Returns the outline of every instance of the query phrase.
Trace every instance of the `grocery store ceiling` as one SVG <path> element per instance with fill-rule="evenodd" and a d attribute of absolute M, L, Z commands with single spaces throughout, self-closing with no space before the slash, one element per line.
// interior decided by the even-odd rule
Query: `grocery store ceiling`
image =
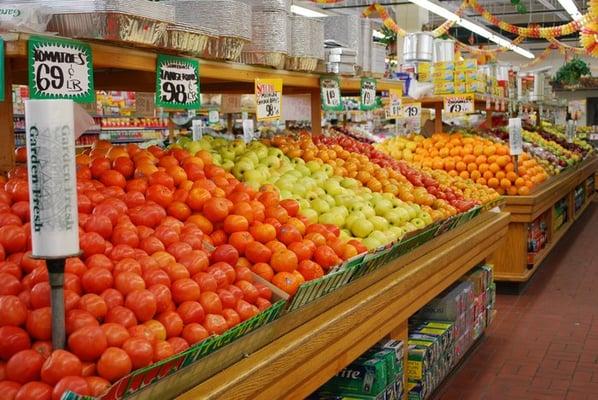
<path fill-rule="evenodd" d="M 528 12 L 520 14 L 510 0 L 478 0 L 478 2 L 495 15 L 501 19 L 512 24 L 524 27 L 530 24 L 537 24 L 543 26 L 550 26 L 559 25 L 571 21 L 571 17 L 563 8 L 557 0 L 520 0 L 520 4 L 524 5 Z M 400 13 L 400 5 L 413 4 L 406 0 L 345 0 L 337 3 L 320 5 L 321 7 L 330 11 L 346 13 L 350 12 L 359 13 L 366 7 L 376 2 L 385 6 L 394 19 L 397 8 Z M 473 21 L 488 28 L 509 39 L 514 39 L 515 36 L 488 23 L 469 8 L 464 15 Z M 436 2 L 454 12 L 460 5 L 463 0 L 436 0 Z M 453 28 L 450 33 L 464 41 L 469 40 L 470 32 L 463 28 Z M 585 13 L 587 9 L 587 0 L 574 0 L 581 13 Z M 430 12 L 430 22 L 436 26 L 445 21 L 441 18 Z M 565 42 L 574 42 L 578 41 L 578 35 L 574 34 L 569 37 L 560 38 Z M 484 43 L 483 38 L 475 37 L 475 43 Z M 535 40 L 527 40 L 527 45 L 531 44 Z M 546 42 L 541 39 L 534 42 Z"/>

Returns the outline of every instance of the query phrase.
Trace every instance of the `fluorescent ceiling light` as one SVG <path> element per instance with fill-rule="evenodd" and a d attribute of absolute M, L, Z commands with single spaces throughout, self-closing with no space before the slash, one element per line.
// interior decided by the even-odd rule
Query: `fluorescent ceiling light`
<path fill-rule="evenodd" d="M 322 13 L 311 9 L 295 5 L 291 5 L 291 12 L 298 15 L 311 18 L 327 17 L 327 14 Z"/>
<path fill-rule="evenodd" d="M 520 47 L 513 45 L 512 42 L 496 35 L 487 29 L 466 19 L 461 18 L 454 13 L 443 7 L 429 0 L 408 0 L 411 2 L 433 13 L 449 20 L 456 21 L 458 25 L 463 27 L 501 46 L 509 49 L 527 58 L 532 59 L 536 57 L 530 52 Z M 559 0 L 561 3 L 566 8 L 563 2 L 571 2 L 574 0 Z"/>
<path fill-rule="evenodd" d="M 582 14 L 579 11 L 574 1 L 575 0 L 558 0 L 559 2 L 563 7 L 571 16 L 574 20 L 578 20 L 582 18 Z"/>

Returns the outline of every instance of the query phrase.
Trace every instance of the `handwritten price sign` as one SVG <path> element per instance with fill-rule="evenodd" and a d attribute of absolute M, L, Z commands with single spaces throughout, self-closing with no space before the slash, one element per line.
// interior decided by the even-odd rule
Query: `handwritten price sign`
<path fill-rule="evenodd" d="M 363 111 L 368 111 L 377 108 L 376 95 L 376 80 L 371 78 L 361 78 L 361 98 L 360 109 Z"/>
<path fill-rule="evenodd" d="M 69 99 L 83 103 L 87 103 L 95 101 L 92 58 L 91 46 L 81 42 L 65 39 L 40 37 L 32 36 L 28 42 L 28 68 L 30 95 L 32 99 Z"/>
<path fill-rule="evenodd" d="M 402 102 L 401 91 L 394 89 L 390 89 L 389 93 L 389 97 L 390 101 L 388 109 L 388 119 L 392 119 L 401 117 Z"/>
<path fill-rule="evenodd" d="M 342 103 L 341 101 L 340 86 L 338 78 L 334 77 L 322 77 L 320 81 L 321 96 L 322 110 L 327 111 L 342 111 L 343 109 Z"/>
<path fill-rule="evenodd" d="M 163 55 L 158 55 L 157 59 L 156 94 L 156 105 L 167 108 L 180 109 L 196 109 L 200 107 L 199 66 L 199 61 L 192 59 Z"/>
<path fill-rule="evenodd" d="M 475 109 L 474 106 L 474 94 L 464 94 L 462 95 L 446 95 L 444 98 L 444 108 L 443 112 L 448 115 L 457 115 L 462 114 L 473 113 Z"/>
<path fill-rule="evenodd" d="M 255 79 L 255 86 L 256 110 L 257 121 L 270 121 L 279 120 L 281 116 L 282 92 L 282 79 Z"/>

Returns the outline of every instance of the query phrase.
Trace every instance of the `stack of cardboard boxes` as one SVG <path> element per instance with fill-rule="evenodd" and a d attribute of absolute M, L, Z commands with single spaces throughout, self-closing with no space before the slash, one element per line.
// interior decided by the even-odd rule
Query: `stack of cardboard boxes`
<path fill-rule="evenodd" d="M 437 62 L 433 63 L 423 62 L 418 63 L 418 82 L 432 82 L 434 86 L 434 94 L 438 95 L 449 94 L 458 94 L 473 93 L 499 95 L 500 89 L 504 89 L 498 85 L 496 79 L 478 71 L 477 59 L 465 59 L 461 61 Z"/>
<path fill-rule="evenodd" d="M 450 288 L 423 308 L 410 321 L 408 348 L 408 363 L 407 367 L 409 400 L 422 400 L 427 398 L 456 365 L 476 340 L 481 335 L 492 319 L 495 300 L 495 285 L 493 281 L 492 266 L 482 265 L 463 277 L 461 282 Z"/>

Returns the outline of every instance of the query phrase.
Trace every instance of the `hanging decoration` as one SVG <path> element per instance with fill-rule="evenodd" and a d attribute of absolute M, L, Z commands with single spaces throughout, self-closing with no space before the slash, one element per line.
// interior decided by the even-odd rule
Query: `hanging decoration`
<path fill-rule="evenodd" d="M 564 43 L 554 38 L 546 38 L 551 44 L 555 46 L 560 50 L 562 50 L 567 53 L 579 55 L 583 55 L 587 54 L 587 52 L 585 48 L 580 48 L 571 46 Z"/>
<path fill-rule="evenodd" d="M 594 57 L 598 58 L 598 1 L 594 0 L 589 2 L 588 10 L 587 14 L 590 19 L 584 26 L 581 32 L 580 36 L 580 40 L 583 47 L 588 54 Z"/>
<path fill-rule="evenodd" d="M 524 28 L 513 25 L 506 22 L 493 15 L 475 0 L 469 0 L 469 4 L 472 9 L 477 12 L 488 22 L 496 26 L 505 31 L 510 32 L 519 36 L 538 38 L 558 37 L 568 35 L 580 31 L 589 18 L 587 15 L 576 21 L 572 21 L 569 23 L 557 26 L 544 28 L 538 27 L 532 27 Z"/>
<path fill-rule="evenodd" d="M 526 69 L 534 66 L 540 63 L 545 60 L 551 54 L 554 49 L 551 45 L 545 49 L 531 61 L 525 64 L 520 65 L 521 70 L 522 69 Z"/>
<path fill-rule="evenodd" d="M 505 47 L 499 47 L 495 49 L 489 50 L 483 49 L 468 45 L 460 41 L 453 36 L 449 35 L 449 37 L 455 41 L 458 48 L 476 55 L 483 54 L 487 55 L 499 52 L 505 52 L 510 50 Z M 518 45 L 522 43 L 525 39 L 523 36 L 519 36 L 512 41 L 513 45 Z"/>

